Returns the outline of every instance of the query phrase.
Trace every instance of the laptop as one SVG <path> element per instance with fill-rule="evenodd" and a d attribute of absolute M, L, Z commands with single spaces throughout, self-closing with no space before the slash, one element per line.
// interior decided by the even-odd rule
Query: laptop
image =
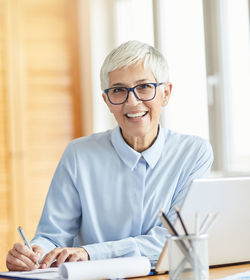
<path fill-rule="evenodd" d="M 209 266 L 219 266 L 236 264 L 250 262 L 250 177 L 235 177 L 233 178 L 220 178 L 194 179 L 190 186 L 180 212 L 189 233 L 195 233 L 195 213 L 198 212 L 202 223 L 208 213 L 212 213 L 219 212 L 216 219 L 208 232 L 208 244 Z M 166 242 L 155 268 L 155 273 L 163 273 L 168 271 L 168 257 L 167 242 Z M 177 218 L 175 226 L 179 234 L 184 234 L 182 227 Z"/>

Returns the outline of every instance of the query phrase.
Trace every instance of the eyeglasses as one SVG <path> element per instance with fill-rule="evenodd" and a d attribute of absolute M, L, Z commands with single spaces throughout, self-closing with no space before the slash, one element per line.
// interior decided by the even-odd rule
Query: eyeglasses
<path fill-rule="evenodd" d="M 165 83 L 161 82 L 163 83 L 147 83 L 136 85 L 137 86 L 131 88 L 125 87 L 114 87 L 103 90 L 106 94 L 110 103 L 114 105 L 119 105 L 125 103 L 128 99 L 130 91 L 132 91 L 134 95 L 138 100 L 143 101 L 149 101 L 154 99 L 156 95 L 156 87 Z"/>

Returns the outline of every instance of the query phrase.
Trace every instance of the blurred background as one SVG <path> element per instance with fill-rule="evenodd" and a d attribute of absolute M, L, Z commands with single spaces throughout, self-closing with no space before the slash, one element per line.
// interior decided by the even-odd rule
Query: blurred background
<path fill-rule="evenodd" d="M 0 0 L 0 270 L 5 270 L 5 256 L 14 243 L 21 240 L 17 232 L 17 226 L 21 225 L 31 240 L 40 216 L 49 185 L 59 159 L 68 142 L 74 138 L 109 129 L 115 127 L 115 121 L 106 108 L 101 96 L 99 71 L 105 57 L 111 49 L 128 40 L 136 39 L 156 46 L 167 58 L 170 69 L 170 80 L 173 84 L 173 93 L 169 104 L 162 114 L 161 125 L 180 132 L 198 135 L 210 140 L 214 150 L 215 159 L 211 176 L 250 176 L 250 170 L 250 82 L 250 59 L 249 22 L 250 0 L 76 0 Z"/>

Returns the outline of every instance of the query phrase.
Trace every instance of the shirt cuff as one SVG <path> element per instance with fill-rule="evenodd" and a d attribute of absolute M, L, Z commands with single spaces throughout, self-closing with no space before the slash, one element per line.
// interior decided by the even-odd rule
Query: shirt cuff
<path fill-rule="evenodd" d="M 96 243 L 88 245 L 82 246 L 87 252 L 90 260 L 106 259 L 120 257 L 130 257 L 141 256 L 139 248 L 133 238 L 128 238 L 117 241 L 105 242 L 100 243 Z"/>
<path fill-rule="evenodd" d="M 37 238 L 32 239 L 31 243 L 30 241 L 31 246 L 34 245 L 38 245 L 42 247 L 44 252 L 44 253 L 41 257 L 40 259 L 42 259 L 45 254 L 46 254 L 55 248 L 57 247 L 52 243 L 52 242 L 45 238 L 41 237 L 37 237 Z"/>

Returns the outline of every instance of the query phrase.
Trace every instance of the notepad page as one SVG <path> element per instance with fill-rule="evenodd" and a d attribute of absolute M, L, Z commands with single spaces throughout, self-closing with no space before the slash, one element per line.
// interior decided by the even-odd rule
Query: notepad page
<path fill-rule="evenodd" d="M 0 276 L 7 276 L 20 278 L 24 278 L 29 279 L 29 278 L 34 279 L 45 279 L 45 280 L 49 279 L 53 280 L 57 279 L 57 280 L 61 279 L 59 276 L 58 272 L 58 268 L 57 267 L 55 268 L 37 269 L 36 270 L 28 271 L 24 271 L 6 272 L 0 273 Z"/>

